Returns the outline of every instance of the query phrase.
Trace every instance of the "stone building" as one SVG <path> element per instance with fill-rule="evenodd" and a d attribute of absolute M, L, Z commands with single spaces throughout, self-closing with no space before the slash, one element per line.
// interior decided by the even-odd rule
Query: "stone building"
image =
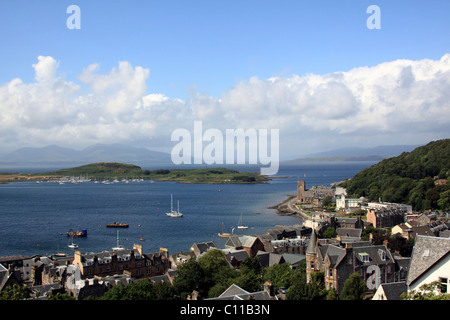
<path fill-rule="evenodd" d="M 297 182 L 297 197 L 298 203 L 303 204 L 303 203 L 307 204 L 311 204 L 315 206 L 321 206 L 322 202 L 325 197 L 330 196 L 334 201 L 334 190 L 330 188 L 323 186 L 314 186 L 307 191 L 306 186 L 304 179 Z"/>
<path fill-rule="evenodd" d="M 399 278 L 397 274 L 398 269 L 395 259 L 385 245 L 373 245 L 369 242 L 326 243 L 322 244 L 318 240 L 314 232 L 311 236 L 306 253 L 306 263 L 307 283 L 311 281 L 311 275 L 313 271 L 324 272 L 325 278 L 325 289 L 329 290 L 334 288 L 339 294 L 342 289 L 345 281 L 352 273 L 358 273 L 362 279 L 366 282 L 369 289 L 376 290 L 380 284 L 394 282 Z"/>
<path fill-rule="evenodd" d="M 79 251 L 75 251 L 73 263 L 78 265 L 80 269 L 82 279 L 97 276 L 102 277 L 110 275 L 121 274 L 125 273 L 134 278 L 147 278 L 163 274 L 169 269 L 170 265 L 168 257 L 168 251 L 162 247 L 158 253 L 148 253 L 144 254 L 142 250 L 142 246 L 135 244 L 131 250 L 125 249 L 109 251 L 104 251 L 100 253 L 89 253 L 83 254 Z"/>
<path fill-rule="evenodd" d="M 382 208 L 378 209 L 372 208 L 367 208 L 367 222 L 372 224 L 375 228 L 391 228 L 395 226 L 404 222 L 405 220 L 405 214 L 403 211 L 396 208 Z"/>

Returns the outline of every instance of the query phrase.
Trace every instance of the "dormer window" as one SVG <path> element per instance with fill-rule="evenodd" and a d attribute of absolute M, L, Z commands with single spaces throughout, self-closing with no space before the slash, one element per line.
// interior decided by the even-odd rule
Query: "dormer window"
<path fill-rule="evenodd" d="M 386 252 L 383 250 L 379 249 L 378 252 L 379 255 L 381 260 L 384 261 L 386 261 Z"/>
<path fill-rule="evenodd" d="M 369 257 L 368 253 L 362 252 L 363 253 L 359 253 L 360 259 L 363 262 L 369 262 Z"/>

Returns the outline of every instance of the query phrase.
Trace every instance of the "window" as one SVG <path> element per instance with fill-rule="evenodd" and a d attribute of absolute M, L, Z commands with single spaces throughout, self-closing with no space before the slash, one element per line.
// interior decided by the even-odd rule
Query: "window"
<path fill-rule="evenodd" d="M 379 255 L 381 260 L 384 261 L 386 261 L 386 252 L 384 250 L 380 249 L 379 248 L 378 253 Z"/>
<path fill-rule="evenodd" d="M 447 293 L 448 291 L 448 278 L 445 278 L 439 277 L 440 284 L 439 285 L 439 289 L 441 293 Z"/>
<path fill-rule="evenodd" d="M 360 259 L 363 262 L 369 262 L 369 257 L 368 253 L 362 252 L 363 253 L 359 253 Z"/>

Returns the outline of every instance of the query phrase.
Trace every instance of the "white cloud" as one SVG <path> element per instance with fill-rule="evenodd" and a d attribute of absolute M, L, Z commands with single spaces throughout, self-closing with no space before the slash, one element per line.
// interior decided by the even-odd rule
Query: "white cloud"
<path fill-rule="evenodd" d="M 450 54 L 446 54 L 439 60 L 398 60 L 371 67 L 361 67 L 350 70 L 321 75 L 310 74 L 302 76 L 276 77 L 265 80 L 253 77 L 222 93 L 220 98 L 194 92 L 186 101 L 171 98 L 159 93 L 150 93 L 146 83 L 151 70 L 123 61 L 107 73 L 100 73 L 100 65 L 95 63 L 86 67 L 78 77 L 80 84 L 68 81 L 58 74 L 59 62 L 51 57 L 38 56 L 38 63 L 33 64 L 36 82 L 24 83 L 19 77 L 0 87 L 0 134 L 2 147 L 13 149 L 28 145 L 41 145 L 54 144 L 80 146 L 98 142 L 110 143 L 132 141 L 159 140 L 162 145 L 172 146 L 170 139 L 171 132 L 177 128 L 192 130 L 194 120 L 202 120 L 204 128 L 216 128 L 223 130 L 230 128 L 280 128 L 280 137 L 285 154 L 299 152 L 290 150 L 302 148 L 314 151 L 313 143 L 318 150 L 339 147 L 331 144 L 346 140 L 350 143 L 366 143 L 371 138 L 374 144 L 420 143 L 450 135 Z"/>

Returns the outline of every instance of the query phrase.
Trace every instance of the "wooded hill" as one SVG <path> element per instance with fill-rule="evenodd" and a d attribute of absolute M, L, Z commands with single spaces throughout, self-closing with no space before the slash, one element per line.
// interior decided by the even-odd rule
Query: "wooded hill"
<path fill-rule="evenodd" d="M 424 146 L 419 147 L 410 152 L 405 152 L 398 156 L 386 159 L 356 174 L 353 178 L 342 183 L 341 186 L 346 187 L 348 195 L 353 195 L 358 197 L 362 196 L 366 197 L 371 201 L 376 201 L 381 197 L 382 201 L 411 204 L 416 211 L 432 209 L 450 210 L 450 168 L 450 139 L 445 139 L 432 142 Z M 446 183 L 441 184 L 440 179 L 447 179 Z"/>

